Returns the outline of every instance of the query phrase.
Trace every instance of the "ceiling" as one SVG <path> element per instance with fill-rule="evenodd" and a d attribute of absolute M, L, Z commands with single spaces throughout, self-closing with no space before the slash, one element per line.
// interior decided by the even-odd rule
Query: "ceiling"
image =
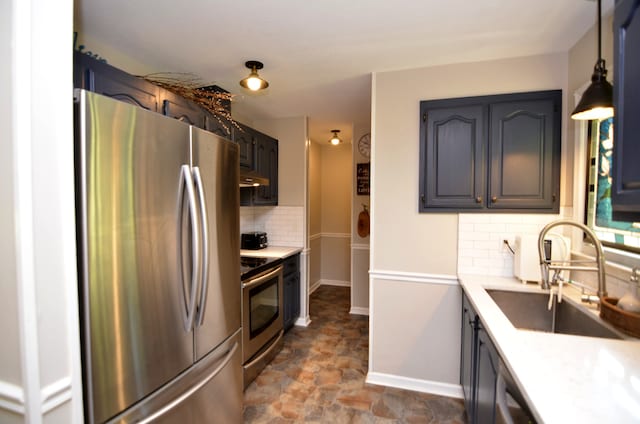
<path fill-rule="evenodd" d="M 350 141 L 353 124 L 368 124 L 370 120 L 371 73 L 375 72 L 566 51 L 596 22 L 596 3 L 588 0 L 348 0 L 190 0 L 182 2 L 163 0 L 75 0 L 75 30 L 88 39 L 96 40 L 158 72 L 190 72 L 235 94 L 234 111 L 253 119 L 305 116 L 309 117 L 309 134 L 312 141 L 323 142 L 330 138 L 332 128 L 340 129 L 342 137 Z M 248 60 L 261 60 L 265 66 L 259 74 L 270 82 L 270 87 L 261 94 L 250 94 L 239 86 L 238 81 L 249 73 L 243 63 Z M 613 0 L 603 0 L 603 13 L 612 11 Z"/>

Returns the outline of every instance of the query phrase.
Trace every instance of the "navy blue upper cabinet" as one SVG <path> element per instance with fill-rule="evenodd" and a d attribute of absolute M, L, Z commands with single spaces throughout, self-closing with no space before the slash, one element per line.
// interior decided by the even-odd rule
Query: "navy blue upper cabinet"
<path fill-rule="evenodd" d="M 447 211 L 558 212 L 559 200 L 561 129 L 561 90 L 548 91 L 438 100 L 421 102 L 420 151 L 420 196 L 419 203 L 421 212 Z"/>
<path fill-rule="evenodd" d="M 258 132 L 256 147 L 256 172 L 269 178 L 269 185 L 255 188 L 254 205 L 272 205 L 274 206 L 278 204 L 278 140 Z"/>
<path fill-rule="evenodd" d="M 239 146 L 239 157 L 240 167 L 251 170 L 255 170 L 255 152 L 257 141 L 257 135 L 255 130 L 243 124 L 239 124 L 239 129 L 234 130 L 234 140 Z"/>
<path fill-rule="evenodd" d="M 159 87 L 149 82 L 131 75 L 119 69 L 74 50 L 74 86 L 101 94 L 156 112 L 160 112 Z"/>
<path fill-rule="evenodd" d="M 240 167 L 249 170 L 253 171 L 269 179 L 269 185 L 256 187 L 241 187 L 240 203 L 242 207 L 251 205 L 260 206 L 276 206 L 278 203 L 278 140 L 260 132 L 243 124 L 239 124 L 240 129 L 234 129 L 234 140 L 239 146 L 239 153 Z"/>
<path fill-rule="evenodd" d="M 640 120 L 638 116 L 640 112 L 640 0 L 620 0 L 616 2 L 614 17 L 614 104 L 615 108 L 614 125 L 615 136 L 612 168 L 612 198 L 613 220 L 640 221 L 640 167 L 638 163 L 640 159 Z"/>
<path fill-rule="evenodd" d="M 558 211 L 559 199 L 561 128 L 555 123 L 560 121 L 561 95 L 558 91 L 555 96 L 544 93 L 525 100 L 517 101 L 507 99 L 503 102 L 492 103 L 489 107 L 490 123 L 490 144 L 491 160 L 490 164 L 489 207 L 500 209 L 544 209 Z"/>
<path fill-rule="evenodd" d="M 181 121 L 201 128 L 205 128 L 205 118 L 206 114 L 204 110 L 197 106 L 195 104 L 180 96 L 171 92 L 163 91 L 162 112 L 164 115 L 172 117 Z"/>
<path fill-rule="evenodd" d="M 421 203 L 422 208 L 483 208 L 485 192 L 485 167 L 476 165 L 484 163 L 486 156 L 485 141 L 485 109 L 482 104 L 471 105 L 465 98 L 439 101 L 422 102 L 421 149 L 427 149 L 421 152 L 421 177 L 420 181 Z"/>

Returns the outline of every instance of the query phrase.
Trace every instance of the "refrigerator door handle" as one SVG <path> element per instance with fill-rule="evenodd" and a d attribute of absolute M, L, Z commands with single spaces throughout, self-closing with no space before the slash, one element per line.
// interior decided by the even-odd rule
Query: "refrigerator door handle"
<path fill-rule="evenodd" d="M 182 247 L 182 230 L 183 224 L 182 220 L 183 212 L 182 207 L 183 203 L 184 189 L 186 188 L 190 221 L 191 225 L 191 283 L 188 296 L 185 287 L 184 281 L 182 281 L 183 291 L 185 298 L 186 313 L 184 317 L 184 325 L 185 331 L 192 331 L 196 309 L 196 302 L 198 283 L 200 250 L 199 227 L 194 188 L 194 184 L 189 165 L 183 164 L 181 167 L 179 190 L 179 201 L 180 209 L 178 225 L 178 241 L 180 260 L 181 265 L 183 260 Z M 181 273 L 183 279 L 185 273 Z"/>
<path fill-rule="evenodd" d="M 204 386 L 225 368 L 232 358 L 239 345 L 237 341 L 236 341 L 225 357 L 221 364 L 208 375 L 178 397 L 165 405 L 154 413 L 139 422 L 139 424 L 146 424 L 151 422 L 160 417 L 184 401 Z"/>
<path fill-rule="evenodd" d="M 195 320 L 195 326 L 197 327 L 203 325 L 208 289 L 209 265 L 209 240 L 208 217 L 202 179 L 199 167 L 195 166 L 193 169 L 193 174 L 195 185 L 197 190 L 200 209 L 202 238 L 202 254 L 201 285 L 200 298 L 197 309 L 197 316 Z"/>

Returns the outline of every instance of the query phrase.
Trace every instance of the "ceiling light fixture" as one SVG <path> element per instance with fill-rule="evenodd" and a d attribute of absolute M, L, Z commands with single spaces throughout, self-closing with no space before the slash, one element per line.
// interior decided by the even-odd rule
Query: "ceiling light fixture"
<path fill-rule="evenodd" d="M 342 143 L 342 139 L 339 138 L 338 133 L 341 131 L 337 129 L 333 129 L 335 130 L 331 130 L 331 131 L 333 134 L 332 138 L 328 141 L 333 145 L 337 145 L 341 143 Z"/>
<path fill-rule="evenodd" d="M 580 101 L 572 113 L 571 118 L 575 120 L 584 120 L 605 119 L 613 116 L 612 86 L 606 79 L 607 72 L 604 59 L 602 59 L 601 50 L 601 0 L 597 0 L 598 16 L 598 59 L 595 65 L 591 79 L 591 83 L 584 93 Z"/>
<path fill-rule="evenodd" d="M 257 71 L 263 68 L 264 66 L 262 62 L 250 60 L 252 61 L 246 61 L 245 66 L 251 70 L 250 74 L 239 82 L 241 86 L 248 89 L 252 91 L 257 91 L 262 89 L 266 89 L 270 84 L 265 80 L 260 77 Z"/>

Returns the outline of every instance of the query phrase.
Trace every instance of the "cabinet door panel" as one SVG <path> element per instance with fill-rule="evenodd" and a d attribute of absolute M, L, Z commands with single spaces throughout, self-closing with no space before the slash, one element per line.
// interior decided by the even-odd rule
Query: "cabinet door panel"
<path fill-rule="evenodd" d="M 199 128 L 204 128 L 205 121 L 204 116 L 205 114 L 203 110 L 187 100 L 175 94 L 166 91 L 162 102 L 163 114 Z"/>
<path fill-rule="evenodd" d="M 477 384 L 475 412 L 475 418 L 474 423 L 488 424 L 495 423 L 496 415 L 496 388 L 498 365 L 498 356 L 486 331 L 480 328 L 478 334 L 476 377 Z"/>
<path fill-rule="evenodd" d="M 637 162 L 640 157 L 640 121 L 637 117 L 640 110 L 640 27 L 640 0 L 621 0 L 616 5 L 614 20 L 614 54 L 615 63 L 614 104 L 615 108 L 614 125 L 615 134 L 612 177 L 612 200 L 613 218 L 617 220 L 634 221 L 640 221 L 640 167 Z"/>
<path fill-rule="evenodd" d="M 256 146 L 256 172 L 269 178 L 269 186 L 260 186 L 255 189 L 254 200 L 254 205 L 277 205 L 278 199 L 278 141 L 263 134 L 258 134 Z"/>
<path fill-rule="evenodd" d="M 475 313 L 469 304 L 467 298 L 463 294 L 462 315 L 462 334 L 461 359 L 460 382 L 462 386 L 466 410 L 468 417 L 473 417 L 473 402 L 475 393 L 474 388 L 475 380 L 474 382 L 473 364 L 475 353 L 475 326 L 476 320 Z"/>
<path fill-rule="evenodd" d="M 484 150 L 483 146 L 484 130 L 484 119 L 483 106 L 450 107 L 429 109 L 422 110 L 426 120 L 421 127 L 422 146 L 424 150 L 421 154 L 421 197 L 420 211 L 429 208 L 482 208 L 485 191 L 484 176 Z"/>
<path fill-rule="evenodd" d="M 248 169 L 255 169 L 255 154 L 256 134 L 250 127 L 240 124 L 238 129 L 234 132 L 234 140 L 239 146 L 239 153 L 240 167 Z"/>
<path fill-rule="evenodd" d="M 554 186 L 555 176 L 559 169 L 559 163 L 556 159 L 559 155 L 559 143 L 554 143 L 556 133 L 559 129 L 556 123 L 559 118 L 559 105 L 552 99 L 522 101 L 498 103 L 490 105 L 490 169 L 489 208 L 505 208 L 548 209 L 558 205 L 557 199 L 559 187 Z"/>

